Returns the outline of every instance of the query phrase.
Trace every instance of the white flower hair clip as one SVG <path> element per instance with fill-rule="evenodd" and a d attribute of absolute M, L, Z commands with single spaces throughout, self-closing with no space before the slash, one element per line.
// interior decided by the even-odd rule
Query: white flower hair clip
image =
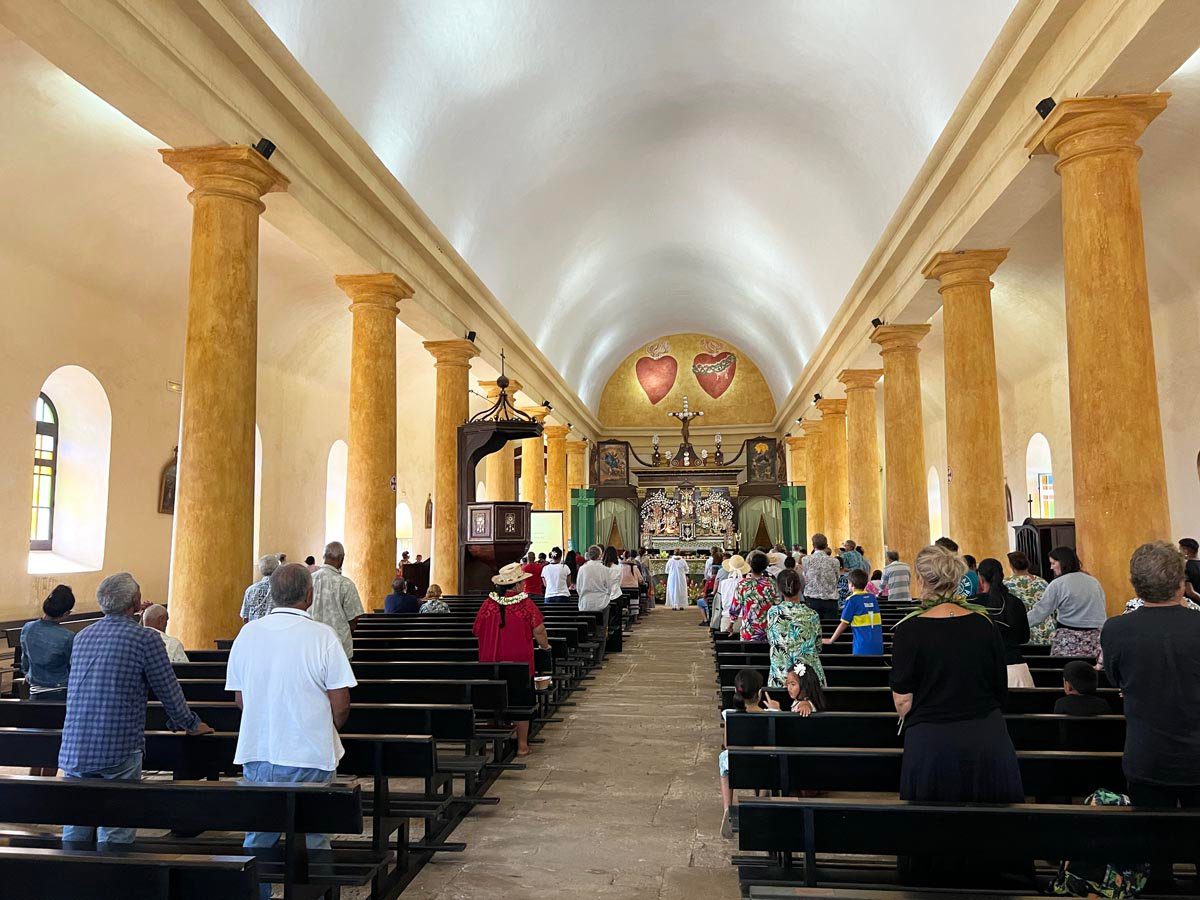
<path fill-rule="evenodd" d="M 793 671 L 796 675 L 801 677 L 805 676 L 807 672 L 807 668 L 803 662 L 798 662 L 794 668 Z"/>

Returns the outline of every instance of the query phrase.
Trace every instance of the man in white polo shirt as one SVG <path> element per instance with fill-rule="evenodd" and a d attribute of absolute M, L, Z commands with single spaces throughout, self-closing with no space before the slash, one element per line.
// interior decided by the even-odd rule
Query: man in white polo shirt
<path fill-rule="evenodd" d="M 313 621 L 308 611 L 313 597 L 312 578 L 304 565 L 288 564 L 275 569 L 270 578 L 274 608 L 266 615 L 243 626 L 233 645 L 228 660 L 226 690 L 234 692 L 242 714 L 234 763 L 241 764 L 246 782 L 331 782 L 343 750 L 338 734 L 350 711 L 349 689 L 357 683 L 338 636 L 330 626 Z M 279 841 L 279 833 L 247 833 L 245 847 L 272 847 Z M 310 849 L 330 849 L 328 835 L 308 834 L 305 841 Z M 264 885 L 263 897 L 269 897 L 269 885 Z"/>

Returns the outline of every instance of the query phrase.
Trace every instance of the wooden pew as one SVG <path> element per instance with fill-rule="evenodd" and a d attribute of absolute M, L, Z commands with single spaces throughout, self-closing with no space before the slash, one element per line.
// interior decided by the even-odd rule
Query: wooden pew
<path fill-rule="evenodd" d="M 887 687 L 835 687 L 825 688 L 826 705 L 829 712 L 895 712 L 891 689 Z M 1008 713 L 1051 713 L 1056 700 L 1064 696 L 1061 687 L 1055 688 L 1011 689 L 1007 692 L 1007 699 L 1004 711 Z M 1099 694 L 1107 700 L 1114 714 L 1123 715 L 1123 702 L 1118 691 L 1112 688 L 1099 690 Z M 771 697 L 787 708 L 791 704 L 786 688 L 767 688 Z M 734 688 L 730 687 L 720 687 L 722 708 L 733 709 Z"/>
<path fill-rule="evenodd" d="M 726 719 L 726 743 L 731 746 L 828 747 L 903 747 L 903 735 L 898 733 L 898 718 L 894 712 L 855 713 L 845 712 L 822 712 L 806 718 L 788 713 L 772 714 L 732 712 Z M 1125 739 L 1125 721 L 1124 716 L 1075 717 L 1046 714 L 1008 714 L 1004 718 L 1016 750 L 1087 750 L 1119 752 L 1123 750 Z"/>
<path fill-rule="evenodd" d="M 797 790 L 895 792 L 899 789 L 902 755 L 901 748 L 825 747 L 749 747 L 729 746 L 729 783 L 732 788 L 776 791 L 786 793 Z M 1122 791 L 1126 782 L 1121 767 L 1122 753 L 1110 751 L 1017 751 L 1026 795 L 1041 797 L 1082 797 L 1101 787 Z"/>
<path fill-rule="evenodd" d="M 0 776 L 0 807 L 7 822 L 25 825 L 101 825 L 172 830 L 182 832 L 223 831 L 281 832 L 283 844 L 279 849 L 250 851 L 234 846 L 239 855 L 253 854 L 260 880 L 284 884 L 289 897 L 319 897 L 333 887 L 370 885 L 387 862 L 386 854 L 323 854 L 305 849 L 304 832 L 359 834 L 363 829 L 360 789 L 352 784 L 241 785 L 232 783 L 139 782 Z M 169 838 L 134 842 L 133 850 L 145 847 L 154 852 L 212 855 L 213 847 Z M 8 837 L 9 843 L 39 844 L 38 838 Z M 56 846 L 58 837 L 39 840 Z"/>
<path fill-rule="evenodd" d="M 186 856 L 159 854 L 122 853 L 0 846 L 0 883 L 9 897 L 37 897 L 41 900 L 112 900 L 115 896 L 127 900 L 194 900 L 201 897 L 218 897 L 230 900 L 259 900 L 259 884 L 253 856 Z"/>
<path fill-rule="evenodd" d="M 373 829 L 370 843 L 350 842 L 343 845 L 347 850 L 368 849 L 377 854 L 393 853 L 397 868 L 375 879 L 378 885 L 389 888 L 406 883 L 412 876 L 410 850 L 418 854 L 418 864 L 435 852 L 462 852 L 466 845 L 444 841 L 467 810 L 455 808 L 450 790 L 452 775 L 439 769 L 435 740 L 429 735 L 341 735 L 345 753 L 338 766 L 339 774 L 372 779 L 370 807 Z M 172 773 L 177 780 L 216 779 L 239 772 L 233 761 L 238 734 L 222 732 L 196 737 L 174 732 L 145 732 L 144 769 Z M 0 728 L 0 765 L 53 768 L 57 762 L 62 730 Z M 389 778 L 418 779 L 424 788 L 414 794 L 390 790 Z M 421 842 L 409 842 L 409 819 L 424 819 L 426 830 Z M 329 829 L 339 833 L 361 833 L 360 829 Z"/>
<path fill-rule="evenodd" d="M 1163 811 L 1132 808 L 1018 804 L 1006 805 L 911 803 L 883 800 L 788 799 L 747 799 L 739 805 L 739 849 L 779 854 L 781 865 L 771 865 L 770 858 L 744 860 L 738 871 L 744 886 L 764 883 L 848 885 L 865 867 L 870 873 L 867 877 L 875 885 L 896 877 L 894 864 L 844 860 L 847 855 L 902 856 L 927 854 L 948 834 L 980 836 L 968 842 L 971 855 L 980 859 L 1059 859 L 1191 861 L 1196 856 L 1195 835 L 1200 827 L 1200 810 Z M 940 896 L 987 896 L 987 886 L 962 883 L 959 891 Z M 801 869 L 793 867 L 792 853 L 803 854 Z M 818 859 L 817 854 L 838 854 L 838 860 Z M 905 897 L 904 893 L 883 893 L 888 898 Z M 797 896 L 844 896 L 818 893 Z"/>

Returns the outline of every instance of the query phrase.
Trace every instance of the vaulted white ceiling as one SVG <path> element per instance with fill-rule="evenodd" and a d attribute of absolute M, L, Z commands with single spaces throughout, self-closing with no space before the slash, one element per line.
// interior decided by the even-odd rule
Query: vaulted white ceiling
<path fill-rule="evenodd" d="M 345 0 L 251 0 L 265 20 L 574 388 L 593 408 L 610 373 L 629 351 L 662 334 L 696 330 L 726 337 L 754 356 L 779 401 L 791 387 L 1014 6 L 1015 0 L 762 0 L 740 4 L 708 0 Z"/>

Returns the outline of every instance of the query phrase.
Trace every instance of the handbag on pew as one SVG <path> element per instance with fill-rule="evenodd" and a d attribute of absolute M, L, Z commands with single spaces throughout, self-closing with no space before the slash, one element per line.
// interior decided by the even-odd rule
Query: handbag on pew
<path fill-rule="evenodd" d="M 1062 860 L 1049 890 L 1050 894 L 1057 896 L 1120 898 L 1138 897 L 1145 887 L 1150 871 L 1150 865 L 1145 863 L 1117 862 L 1100 862 L 1093 860 Z M 1129 798 L 1125 795 L 1100 788 L 1082 801 L 1089 806 L 1131 806 Z"/>

